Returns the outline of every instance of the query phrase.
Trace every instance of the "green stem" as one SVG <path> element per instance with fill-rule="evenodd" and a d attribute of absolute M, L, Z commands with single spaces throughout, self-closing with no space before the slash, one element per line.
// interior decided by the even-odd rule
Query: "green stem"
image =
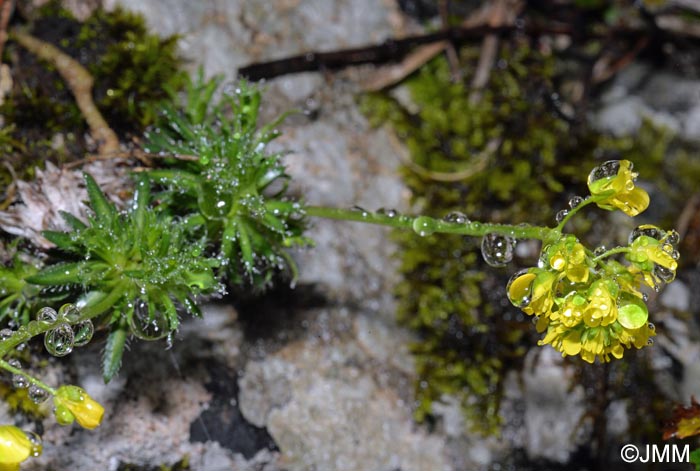
<path fill-rule="evenodd" d="M 609 257 L 609 256 L 621 253 L 626 253 L 630 252 L 630 248 L 628 247 L 616 247 L 605 252 L 593 258 L 593 262 L 598 262 L 604 258 Z"/>
<path fill-rule="evenodd" d="M 585 199 L 579 204 L 570 210 L 569 209 L 568 213 L 556 227 L 555 230 L 562 232 L 564 227 L 567 223 L 575 214 L 586 206 L 596 202 L 601 199 L 598 197 L 590 196 Z"/>
<path fill-rule="evenodd" d="M 29 322 L 27 325 L 21 326 L 7 339 L 0 341 L 0 359 L 12 349 L 18 345 L 27 341 L 36 336 L 51 330 L 62 324 L 67 322 L 63 319 L 60 319 L 53 322 L 39 321 L 34 320 Z"/>
<path fill-rule="evenodd" d="M 106 295 L 89 297 L 85 305 L 80 308 L 81 313 L 80 320 L 84 320 L 91 319 L 103 313 L 109 309 L 122 297 L 126 294 L 127 290 L 126 283 L 122 282 L 112 289 L 110 293 Z"/>
<path fill-rule="evenodd" d="M 414 217 L 403 215 L 384 213 L 375 213 L 358 209 L 343 209 L 315 206 L 307 206 L 305 211 L 308 216 L 339 220 L 360 222 L 412 230 L 421 235 L 429 235 L 433 233 L 444 233 L 478 237 L 493 233 L 520 239 L 532 239 L 545 240 L 550 238 L 558 230 L 545 227 L 525 225 L 492 224 L 473 221 L 464 223 L 450 222 L 425 216 Z"/>
<path fill-rule="evenodd" d="M 44 390 L 53 395 L 56 395 L 56 390 L 41 381 L 37 379 L 20 369 L 16 368 L 12 366 L 7 362 L 0 359 L 0 367 L 14 374 L 19 375 L 25 378 L 29 383 L 38 387 Z"/>

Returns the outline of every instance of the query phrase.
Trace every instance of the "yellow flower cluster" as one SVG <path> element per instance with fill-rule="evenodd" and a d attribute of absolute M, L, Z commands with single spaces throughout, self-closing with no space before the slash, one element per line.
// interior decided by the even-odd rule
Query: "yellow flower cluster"
<path fill-rule="evenodd" d="M 40 455 L 43 447 L 37 437 L 33 434 L 24 432 L 16 426 L 8 425 L 0 425 L 0 471 L 17 471 L 20 467 L 20 463 L 31 457 L 35 457 Z"/>
<path fill-rule="evenodd" d="M 578 355 L 591 364 L 597 358 L 606 363 L 612 358 L 622 358 L 625 348 L 641 348 L 651 343 L 655 332 L 654 325 L 648 322 L 648 311 L 639 287 L 644 283 L 658 287 L 657 280 L 668 281 L 673 279 L 677 265 L 673 242 L 678 240 L 675 232 L 665 232 L 653 226 L 641 226 L 632 233 L 630 246 L 626 253 L 630 266 L 623 265 L 613 260 L 598 259 L 591 253 L 572 235 L 563 236 L 560 240 L 544 248 L 539 266 L 516 273 L 510 280 L 507 290 L 510 301 L 527 314 L 536 316 L 537 331 L 546 333 L 539 345 L 549 344 L 564 355 Z"/>
<path fill-rule="evenodd" d="M 661 284 L 672 281 L 675 277 L 678 255 L 675 246 L 678 242 L 678 234 L 674 231 L 667 232 L 650 225 L 643 225 L 634 230 L 630 236 L 628 247 L 622 247 L 597 255 L 588 250 L 573 236 L 559 233 L 559 239 L 548 243 L 543 249 L 539 265 L 515 274 L 507 285 L 508 296 L 512 303 L 527 314 L 536 316 L 537 331 L 545 333 L 539 345 L 549 344 L 564 355 L 580 355 L 585 361 L 593 363 L 596 358 L 603 362 L 622 357 L 626 348 L 641 348 L 651 343 L 655 332 L 654 325 L 648 322 L 648 312 L 641 289 L 643 284 L 658 290 Z M 588 186 L 591 194 L 590 201 L 607 210 L 620 210 L 630 216 L 636 216 L 648 207 L 650 197 L 643 189 L 635 187 L 636 174 L 630 161 L 607 161 L 596 168 L 588 176 Z M 630 265 L 624 265 L 608 257 L 623 252 Z"/>

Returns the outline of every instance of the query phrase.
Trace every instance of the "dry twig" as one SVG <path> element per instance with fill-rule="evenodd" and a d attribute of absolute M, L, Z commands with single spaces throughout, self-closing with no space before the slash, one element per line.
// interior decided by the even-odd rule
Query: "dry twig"
<path fill-rule="evenodd" d="M 75 98 L 77 105 L 89 126 L 92 137 L 98 144 L 99 153 L 103 155 L 119 152 L 119 141 L 117 136 L 105 120 L 93 101 L 92 94 L 93 79 L 89 72 L 78 62 L 54 46 L 23 32 L 15 30 L 11 32 L 11 37 L 29 51 L 56 67 L 57 71 L 67 83 Z"/>

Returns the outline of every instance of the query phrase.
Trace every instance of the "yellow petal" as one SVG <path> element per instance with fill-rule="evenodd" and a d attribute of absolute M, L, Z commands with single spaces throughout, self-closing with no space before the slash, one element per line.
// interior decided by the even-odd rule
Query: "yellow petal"
<path fill-rule="evenodd" d="M 26 434 L 16 426 L 6 425 L 0 426 L 0 464 L 13 466 L 27 459 L 30 455 L 33 446 Z"/>

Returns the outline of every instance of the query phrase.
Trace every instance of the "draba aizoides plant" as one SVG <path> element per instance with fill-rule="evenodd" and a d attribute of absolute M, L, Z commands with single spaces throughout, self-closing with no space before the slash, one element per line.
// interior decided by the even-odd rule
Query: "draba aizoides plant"
<path fill-rule="evenodd" d="M 11 328 L 0 330 L 0 367 L 10 373 L 15 387 L 25 387 L 38 402 L 53 396 L 57 423 L 68 424 L 75 422 L 88 429 L 99 426 L 105 410 L 83 390 L 70 384 L 54 389 L 29 374 L 14 356 L 17 346 L 41 334 L 48 352 L 59 357 L 90 341 L 95 327 L 109 330 L 103 365 L 105 382 L 117 373 L 128 336 L 149 340 L 167 336 L 177 329 L 181 312 L 199 315 L 200 295 L 215 295 L 228 286 L 265 287 L 277 272 L 294 266 L 286 248 L 310 242 L 304 236 L 305 218 L 317 217 L 377 224 L 414 231 L 419 236 L 441 233 L 481 237 L 481 252 L 488 265 L 502 267 L 512 260 L 517 239 L 536 239 L 543 242 L 538 265 L 514 274 L 504 291 L 511 303 L 536 319 L 536 329 L 544 335 L 539 344 L 550 345 L 565 356 L 577 356 L 590 363 L 622 358 L 626 349 L 646 347 L 655 333 L 647 311 L 645 290 L 673 281 L 678 264 L 678 234 L 645 224 L 635 229 L 624 247 L 589 249 L 574 235 L 564 231 L 568 222 L 586 206 L 595 205 L 604 210 L 618 210 L 633 218 L 649 206 L 649 194 L 634 184 L 637 177 L 630 161 L 608 161 L 591 170 L 588 181 L 589 196 L 572 198 L 569 209 L 558 214 L 556 227 L 486 223 L 453 216 L 444 220 L 423 216 L 412 217 L 393 211 L 370 211 L 309 206 L 286 195 L 287 176 L 279 153 L 270 153 L 266 147 L 279 133 L 274 129 L 280 121 L 258 128 L 261 93 L 244 82 L 213 105 L 220 80 L 201 81 L 189 85 L 184 107 L 166 106 L 162 121 L 147 134 L 146 152 L 160 154 L 159 167 L 138 173 L 132 201 L 121 212 L 109 201 L 89 174 L 84 176 L 92 214 L 85 221 L 64 213 L 70 232 L 45 231 L 44 236 L 58 248 L 48 259 L 15 259 L 15 265 L 5 272 L 17 279 L 0 297 L 0 307 L 17 304 L 19 311 L 41 307 L 33 320 L 10 314 Z M 7 425 L 0 428 L 0 446 L 4 447 L 0 465 L 12 470 L 40 449 L 31 436 Z"/>

